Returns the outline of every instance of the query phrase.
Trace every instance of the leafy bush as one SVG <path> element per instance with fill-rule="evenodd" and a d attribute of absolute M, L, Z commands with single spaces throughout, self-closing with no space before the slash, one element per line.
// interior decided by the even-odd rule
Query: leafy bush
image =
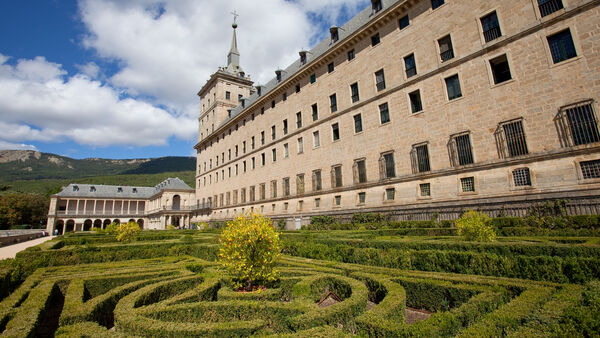
<path fill-rule="evenodd" d="M 278 272 L 273 268 L 280 253 L 279 238 L 279 233 L 275 230 L 271 220 L 257 214 L 243 215 L 228 223 L 219 240 L 220 244 L 219 261 L 232 275 L 235 288 L 245 287 L 248 291 L 252 288 L 277 279 Z"/>
<path fill-rule="evenodd" d="M 141 230 L 139 226 L 136 222 L 127 222 L 129 223 L 124 223 L 120 225 L 117 229 L 117 238 L 116 236 L 117 241 L 127 243 L 133 241 Z"/>
<path fill-rule="evenodd" d="M 110 223 L 112 224 L 107 225 L 104 231 L 105 234 L 112 235 L 117 235 L 117 230 L 119 226 L 118 224 L 113 222 L 114 223 Z"/>
<path fill-rule="evenodd" d="M 175 226 L 171 224 L 167 226 L 166 229 L 167 230 L 175 230 Z"/>
<path fill-rule="evenodd" d="M 384 222 L 386 221 L 386 217 L 384 214 L 378 213 L 354 213 L 352 217 L 352 223 L 369 223 Z"/>
<path fill-rule="evenodd" d="M 281 219 L 277 221 L 277 225 L 279 230 L 284 230 L 286 225 L 286 221 L 283 219 Z"/>
<path fill-rule="evenodd" d="M 467 211 L 461 218 L 456 221 L 456 226 L 458 230 L 458 234 L 464 237 L 466 240 L 471 241 L 488 242 L 495 241 L 496 237 L 496 233 L 491 225 L 491 221 L 489 217 L 481 212 L 473 211 Z"/>

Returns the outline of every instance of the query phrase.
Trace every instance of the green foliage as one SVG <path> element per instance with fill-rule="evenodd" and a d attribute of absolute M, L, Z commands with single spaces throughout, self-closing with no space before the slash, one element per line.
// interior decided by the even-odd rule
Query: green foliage
<path fill-rule="evenodd" d="M 0 196 L 0 229 L 9 229 L 13 226 L 25 224 L 31 225 L 35 227 L 45 226 L 49 205 L 49 203 L 44 196 L 26 193 L 7 193 Z"/>
<path fill-rule="evenodd" d="M 338 222 L 337 218 L 333 217 L 334 216 L 322 215 L 316 215 L 318 216 L 313 216 L 312 215 L 310 224 L 312 225 L 319 226 L 324 226 L 333 224 Z"/>
<path fill-rule="evenodd" d="M 278 231 L 279 230 L 285 230 L 286 222 L 284 219 L 279 219 L 277 222 Z"/>
<path fill-rule="evenodd" d="M 222 232 L 220 240 L 219 261 L 230 273 L 237 288 L 243 287 L 251 291 L 253 287 L 260 286 L 277 279 L 278 274 L 274 267 L 280 254 L 279 239 L 279 234 L 274 228 L 271 220 L 257 214 L 243 215 L 228 223 L 227 228 Z"/>
<path fill-rule="evenodd" d="M 175 230 L 175 226 L 171 224 L 169 224 L 166 228 L 166 230 Z"/>
<path fill-rule="evenodd" d="M 127 222 L 129 223 L 124 223 L 118 226 L 117 231 L 117 236 L 116 238 L 118 242 L 128 243 L 133 241 L 141 230 L 140 226 L 135 222 Z"/>
<path fill-rule="evenodd" d="M 386 221 L 386 217 L 387 218 L 385 214 L 377 213 L 354 213 L 351 222 L 354 223 L 373 223 L 382 222 Z"/>
<path fill-rule="evenodd" d="M 114 222 L 105 227 L 104 232 L 105 234 L 110 235 L 117 235 L 118 233 L 119 224 L 118 224 Z"/>
<path fill-rule="evenodd" d="M 467 211 L 462 217 L 455 222 L 458 230 L 458 234 L 462 236 L 468 241 L 489 242 L 495 241 L 496 237 L 496 234 L 491 224 L 490 218 L 486 215 L 480 212 L 474 211 Z"/>

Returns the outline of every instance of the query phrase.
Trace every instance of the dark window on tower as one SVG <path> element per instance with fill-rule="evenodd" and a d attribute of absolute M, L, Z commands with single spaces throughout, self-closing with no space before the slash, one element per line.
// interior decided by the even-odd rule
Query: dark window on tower
<path fill-rule="evenodd" d="M 486 43 L 494 40 L 502 36 L 502 35 L 497 15 L 495 11 L 481 18 L 481 23 L 484 37 Z"/>
<path fill-rule="evenodd" d="M 302 116 L 301 112 L 297 112 L 296 114 L 297 122 L 297 127 L 299 130 L 302 126 Z"/>
<path fill-rule="evenodd" d="M 311 74 L 310 79 L 310 83 L 315 83 L 316 81 L 316 74 L 312 73 L 314 74 Z"/>
<path fill-rule="evenodd" d="M 532 186 L 530 172 L 529 168 L 525 167 L 526 168 L 520 168 L 513 170 L 512 175 L 513 173 L 513 180 L 515 187 L 528 186 Z"/>
<path fill-rule="evenodd" d="M 384 124 L 390 122 L 390 117 L 389 113 L 388 104 L 386 103 L 382 103 L 384 104 L 379 105 L 380 118 L 381 124 Z"/>
<path fill-rule="evenodd" d="M 417 75 L 416 61 L 415 58 L 414 54 L 412 54 L 405 57 L 404 58 L 406 77 L 409 78 L 416 75 Z"/>
<path fill-rule="evenodd" d="M 271 104 L 271 108 L 275 108 L 275 100 L 272 100 Z"/>
<path fill-rule="evenodd" d="M 353 49 L 351 50 L 349 50 L 347 54 L 348 61 L 350 61 L 354 59 L 355 57 L 355 50 Z"/>
<path fill-rule="evenodd" d="M 311 106 L 312 110 L 312 117 L 313 121 L 317 121 L 318 119 L 318 107 L 316 103 Z"/>
<path fill-rule="evenodd" d="M 431 195 L 431 187 L 430 183 L 422 183 L 424 184 L 419 184 L 420 196 L 423 197 L 430 197 Z"/>
<path fill-rule="evenodd" d="M 299 84 L 297 84 L 295 88 L 295 92 L 298 93 L 300 92 L 300 88 L 301 89 Z"/>
<path fill-rule="evenodd" d="M 359 90 L 358 83 L 355 83 L 350 86 L 351 88 L 351 95 L 352 103 L 359 101 Z"/>
<path fill-rule="evenodd" d="M 462 178 L 460 179 L 462 192 L 475 192 L 475 182 L 474 177 L 465 177 L 467 178 Z"/>
<path fill-rule="evenodd" d="M 563 0 L 538 0 L 538 4 L 541 16 L 544 17 L 564 8 L 562 1 Z"/>
<path fill-rule="evenodd" d="M 271 132 L 272 140 L 275 140 L 276 138 L 276 126 L 272 126 L 271 128 Z"/>
<path fill-rule="evenodd" d="M 228 91 L 226 91 L 226 95 L 225 96 L 226 100 L 230 100 L 231 96 L 231 93 Z"/>
<path fill-rule="evenodd" d="M 384 90 L 386 88 L 384 70 L 382 69 L 375 73 L 376 83 L 376 87 L 378 92 L 379 91 Z"/>
<path fill-rule="evenodd" d="M 272 161 L 275 162 L 276 162 L 277 158 L 276 148 L 273 148 L 272 151 Z"/>
<path fill-rule="evenodd" d="M 392 152 L 388 153 L 386 153 L 381 155 L 380 160 L 380 169 L 381 179 L 388 179 L 393 178 L 396 176 L 395 171 L 395 167 L 394 156 Z"/>
<path fill-rule="evenodd" d="M 365 159 L 360 159 L 355 161 L 355 165 L 354 169 L 355 171 L 355 183 L 359 184 L 360 183 L 365 183 L 367 182 L 366 161 Z"/>
<path fill-rule="evenodd" d="M 449 145 L 451 155 L 452 165 L 456 167 L 457 166 L 461 166 L 470 164 L 474 163 L 471 145 L 469 133 L 452 136 L 450 140 Z"/>
<path fill-rule="evenodd" d="M 423 110 L 420 93 L 419 89 L 409 94 L 409 97 L 411 105 L 411 110 L 413 114 L 419 112 Z"/>
<path fill-rule="evenodd" d="M 283 93 L 282 96 L 282 101 L 286 101 L 287 99 L 287 93 Z"/>
<path fill-rule="evenodd" d="M 446 2 L 443 0 L 431 0 L 432 9 L 434 10 L 443 5 Z"/>
<path fill-rule="evenodd" d="M 395 188 L 387 188 L 386 191 L 386 200 L 390 201 L 395 199 Z"/>
<path fill-rule="evenodd" d="M 338 41 L 339 39 L 339 33 L 337 27 L 332 27 L 330 30 L 331 43 L 334 43 Z"/>
<path fill-rule="evenodd" d="M 334 123 L 332 126 L 332 135 L 333 141 L 339 140 L 340 138 L 339 124 L 338 123 Z"/>
<path fill-rule="evenodd" d="M 264 145 L 265 143 L 265 132 L 263 131 L 261 131 L 261 145 Z"/>
<path fill-rule="evenodd" d="M 329 98 L 330 98 L 330 105 L 331 113 L 333 113 L 337 111 L 337 99 L 336 94 L 332 94 Z"/>
<path fill-rule="evenodd" d="M 328 73 L 332 73 L 334 71 L 335 67 L 333 62 L 332 62 L 328 64 Z"/>
<path fill-rule="evenodd" d="M 512 79 L 512 77 L 507 57 L 506 55 L 502 55 L 490 60 L 490 65 L 493 77 L 494 84 L 499 84 L 507 81 Z"/>
<path fill-rule="evenodd" d="M 428 144 L 423 144 L 419 145 L 413 145 L 412 155 L 413 167 L 414 173 L 420 173 L 427 172 L 431 170 L 428 150 Z"/>
<path fill-rule="evenodd" d="M 289 196 L 290 194 L 290 181 L 289 177 L 287 178 L 283 178 L 283 195 L 285 196 Z"/>
<path fill-rule="evenodd" d="M 372 46 L 375 46 L 380 43 L 380 34 L 378 33 L 376 34 L 371 37 L 371 42 Z"/>
<path fill-rule="evenodd" d="M 402 29 L 403 29 L 409 26 L 410 22 L 408 14 L 399 19 L 399 28 Z"/>
<path fill-rule="evenodd" d="M 372 6 L 372 13 L 376 13 L 382 10 L 382 4 L 381 0 L 371 0 Z"/>
<path fill-rule="evenodd" d="M 322 183 L 321 170 L 314 170 L 312 174 L 313 190 L 314 191 L 318 191 L 322 190 Z"/>
<path fill-rule="evenodd" d="M 571 33 L 569 29 L 564 30 L 547 38 L 549 46 L 553 61 L 555 64 L 572 58 L 576 57 L 577 55 Z"/>
<path fill-rule="evenodd" d="M 450 35 L 448 35 L 438 40 L 438 42 L 440 53 L 440 58 L 442 62 L 444 62 L 453 58 L 454 58 L 454 53 L 451 39 Z"/>
<path fill-rule="evenodd" d="M 502 157 L 506 158 L 524 155 L 528 154 L 528 149 L 525 135 L 521 119 L 519 120 L 501 124 L 499 131 L 499 143 Z"/>
<path fill-rule="evenodd" d="M 600 160 L 594 160 L 590 161 L 586 161 L 580 162 L 580 165 L 583 179 L 589 179 L 600 178 Z"/>
<path fill-rule="evenodd" d="M 361 131 L 363 130 L 362 123 L 362 119 L 361 114 L 356 114 L 358 115 L 354 115 L 354 125 L 355 133 L 363 132 Z"/>
<path fill-rule="evenodd" d="M 452 76 L 445 79 L 446 87 L 447 87 L 448 99 L 451 100 L 462 97 L 462 93 L 458 74 Z"/>
<path fill-rule="evenodd" d="M 593 107 L 593 100 L 588 100 L 561 108 L 558 118 L 562 123 L 560 124 L 563 130 L 562 132 L 567 138 L 566 143 L 572 146 L 594 143 L 600 141 L 600 135 L 598 131 L 597 119 Z"/>
<path fill-rule="evenodd" d="M 343 183 L 342 178 L 342 167 L 341 165 L 337 165 L 337 166 L 332 167 L 332 185 L 334 188 L 341 187 L 342 187 Z"/>
<path fill-rule="evenodd" d="M 265 153 L 262 153 L 261 156 L 261 165 L 264 166 L 266 162 Z"/>

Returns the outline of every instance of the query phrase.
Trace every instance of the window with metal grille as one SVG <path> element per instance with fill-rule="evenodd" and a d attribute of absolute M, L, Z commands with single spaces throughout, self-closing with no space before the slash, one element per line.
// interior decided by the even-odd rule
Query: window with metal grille
<path fill-rule="evenodd" d="M 352 103 L 359 101 L 359 90 L 358 85 L 357 83 L 353 83 L 350 87 L 351 87 L 351 95 Z"/>
<path fill-rule="evenodd" d="M 406 77 L 409 78 L 416 75 L 417 75 L 416 61 L 415 58 L 414 54 L 412 54 L 405 57 L 404 58 Z"/>
<path fill-rule="evenodd" d="M 430 171 L 430 163 L 428 149 L 428 144 L 422 144 L 420 145 L 414 145 L 412 150 L 413 170 L 417 173 L 421 173 Z"/>
<path fill-rule="evenodd" d="M 347 56 L 348 61 L 350 61 L 354 59 L 355 57 L 355 50 L 353 49 L 348 51 Z"/>
<path fill-rule="evenodd" d="M 358 115 L 354 115 L 354 123 L 355 133 L 363 132 L 361 131 L 363 130 L 362 123 L 362 119 L 361 114 L 356 114 Z"/>
<path fill-rule="evenodd" d="M 452 164 L 454 166 L 461 166 L 471 164 L 474 162 L 473 157 L 471 143 L 469 134 L 459 134 L 451 137 L 449 145 L 451 154 Z"/>
<path fill-rule="evenodd" d="M 501 140 L 500 141 L 500 153 L 503 158 L 519 156 L 528 154 L 528 149 L 525 134 L 521 120 L 515 120 L 517 121 L 508 122 L 501 124 L 501 128 L 499 130 Z"/>
<path fill-rule="evenodd" d="M 460 179 L 462 192 L 475 192 L 475 182 L 474 177 L 465 177 L 467 178 L 462 178 Z"/>
<path fill-rule="evenodd" d="M 385 193 L 386 195 L 386 200 L 394 200 L 395 198 L 395 188 L 387 188 Z"/>
<path fill-rule="evenodd" d="M 242 188 L 240 192 L 240 197 L 241 203 L 246 203 L 246 188 Z"/>
<path fill-rule="evenodd" d="M 384 179 L 388 179 L 396 177 L 395 172 L 395 166 L 394 157 L 393 153 L 389 152 L 391 153 L 385 153 L 381 155 L 380 160 L 380 170 L 381 178 Z"/>
<path fill-rule="evenodd" d="M 297 112 L 296 115 L 297 123 L 297 127 L 299 130 L 302 126 L 302 114 L 301 112 Z"/>
<path fill-rule="evenodd" d="M 316 103 L 311 106 L 312 110 L 312 117 L 313 121 L 319 120 L 318 119 L 318 107 Z"/>
<path fill-rule="evenodd" d="M 311 84 L 316 82 L 316 74 L 312 73 L 314 74 L 311 74 L 310 78 L 310 82 Z"/>
<path fill-rule="evenodd" d="M 334 197 L 334 205 L 336 206 L 340 206 L 341 204 L 341 195 L 338 195 Z"/>
<path fill-rule="evenodd" d="M 333 62 L 332 62 L 328 64 L 328 73 L 332 73 L 334 71 L 335 67 Z"/>
<path fill-rule="evenodd" d="M 305 192 L 304 179 L 304 174 L 298 174 L 297 177 L 296 184 L 297 190 L 297 194 L 302 194 Z"/>
<path fill-rule="evenodd" d="M 366 198 L 366 192 L 362 192 L 358 193 L 358 204 L 365 204 Z"/>
<path fill-rule="evenodd" d="M 230 100 L 231 98 L 231 93 L 228 91 L 226 91 L 226 95 L 225 96 L 226 100 Z"/>
<path fill-rule="evenodd" d="M 494 40 L 502 36 L 502 35 L 497 15 L 495 11 L 481 18 L 481 23 L 483 31 L 484 38 L 486 43 Z"/>
<path fill-rule="evenodd" d="M 419 184 L 419 189 L 421 198 L 422 197 L 430 197 L 431 195 L 431 188 L 430 183 L 422 183 L 424 184 Z"/>
<path fill-rule="evenodd" d="M 337 111 L 337 99 L 336 94 L 332 94 L 329 98 L 330 98 L 330 105 L 331 113 L 333 113 Z"/>
<path fill-rule="evenodd" d="M 576 57 L 577 54 L 571 34 L 570 29 L 565 30 L 547 37 L 549 47 L 554 64 Z"/>
<path fill-rule="evenodd" d="M 255 186 L 251 186 L 249 189 L 249 201 L 251 202 L 255 201 L 256 196 L 255 195 Z"/>
<path fill-rule="evenodd" d="M 322 190 L 322 179 L 321 170 L 314 170 L 312 174 L 312 183 L 313 191 L 318 191 Z"/>
<path fill-rule="evenodd" d="M 379 91 L 384 90 L 386 88 L 384 70 L 382 69 L 375 73 L 376 83 L 376 87 L 378 92 Z"/>
<path fill-rule="evenodd" d="M 316 148 L 320 147 L 320 138 L 319 131 L 315 131 L 314 133 L 313 131 L 313 147 Z"/>
<path fill-rule="evenodd" d="M 283 122 L 283 133 L 285 136 L 288 132 L 288 122 L 286 118 Z"/>
<path fill-rule="evenodd" d="M 355 184 L 366 183 L 367 181 L 366 163 L 365 159 L 359 159 L 354 161 L 353 171 L 354 181 Z"/>
<path fill-rule="evenodd" d="M 490 65 L 494 81 L 494 84 L 499 84 L 507 81 L 512 79 L 512 77 L 507 57 L 506 55 L 502 55 L 490 60 Z"/>
<path fill-rule="evenodd" d="M 289 196 L 290 194 L 290 181 L 289 177 L 287 178 L 283 178 L 282 184 L 283 186 L 283 195 L 285 196 Z"/>
<path fill-rule="evenodd" d="M 594 160 L 590 161 L 586 161 L 580 162 L 580 165 L 583 179 L 589 179 L 600 178 L 600 160 Z"/>
<path fill-rule="evenodd" d="M 462 97 L 462 93 L 459 79 L 458 74 L 452 76 L 445 79 L 446 87 L 447 87 L 448 99 L 451 100 Z"/>
<path fill-rule="evenodd" d="M 332 126 L 332 137 L 333 141 L 336 141 L 340 139 L 339 123 L 334 123 Z"/>
<path fill-rule="evenodd" d="M 453 47 L 450 34 L 438 40 L 441 61 L 444 62 L 453 58 L 454 58 L 454 54 Z"/>
<path fill-rule="evenodd" d="M 422 111 L 423 109 L 421 98 L 419 89 L 415 91 L 410 93 L 409 92 L 409 96 L 411 107 L 412 114 Z"/>
<path fill-rule="evenodd" d="M 332 184 L 333 188 L 342 187 L 343 183 L 342 178 L 342 165 L 332 167 L 331 175 L 332 173 Z"/>
<path fill-rule="evenodd" d="M 320 203 L 321 199 L 319 198 L 315 198 L 314 202 L 315 204 L 315 208 L 319 208 L 320 207 Z"/>
<path fill-rule="evenodd" d="M 564 6 L 562 2 L 562 0 L 538 0 L 538 5 L 541 17 L 544 17 L 564 8 Z"/>
<path fill-rule="evenodd" d="M 271 198 L 276 198 L 277 196 L 277 182 L 278 181 L 274 180 L 272 181 L 271 182 Z"/>
<path fill-rule="evenodd" d="M 529 168 L 519 168 L 514 170 L 513 169 L 512 175 L 513 173 L 513 180 L 515 187 L 530 186 L 532 185 L 531 180 L 530 172 Z"/>
<path fill-rule="evenodd" d="M 399 19 L 399 27 L 401 30 L 409 26 L 410 22 L 408 14 Z"/>
<path fill-rule="evenodd" d="M 371 37 L 371 42 L 372 46 L 375 46 L 380 43 L 380 34 L 378 33 L 376 34 Z"/>
<path fill-rule="evenodd" d="M 564 140 L 567 145 L 574 146 L 599 142 L 600 138 L 596 116 L 593 107 L 593 100 L 588 100 L 577 103 L 568 106 L 562 107 L 557 117 L 558 123 L 566 140 Z"/>
<path fill-rule="evenodd" d="M 265 183 L 261 183 L 259 187 L 259 196 L 261 200 L 265 200 L 266 198 L 266 185 Z"/>
<path fill-rule="evenodd" d="M 388 104 L 386 103 L 382 103 L 384 104 L 379 105 L 380 118 L 381 124 L 384 124 L 390 122 L 390 117 L 389 113 Z"/>
<path fill-rule="evenodd" d="M 431 0 L 432 10 L 434 10 L 443 5 L 446 2 L 443 0 Z"/>

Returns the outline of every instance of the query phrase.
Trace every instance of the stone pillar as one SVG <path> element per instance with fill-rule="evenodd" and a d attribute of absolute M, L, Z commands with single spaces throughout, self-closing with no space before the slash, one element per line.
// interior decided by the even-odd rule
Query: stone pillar
<path fill-rule="evenodd" d="M 68 215 L 69 207 L 70 200 L 68 198 L 66 201 L 65 215 Z"/>
<path fill-rule="evenodd" d="M 91 214 L 96 215 L 97 200 L 94 200 L 93 211 L 93 213 Z"/>
<path fill-rule="evenodd" d="M 77 199 L 76 206 L 75 215 L 79 215 L 79 205 L 80 201 L 81 200 Z"/>

